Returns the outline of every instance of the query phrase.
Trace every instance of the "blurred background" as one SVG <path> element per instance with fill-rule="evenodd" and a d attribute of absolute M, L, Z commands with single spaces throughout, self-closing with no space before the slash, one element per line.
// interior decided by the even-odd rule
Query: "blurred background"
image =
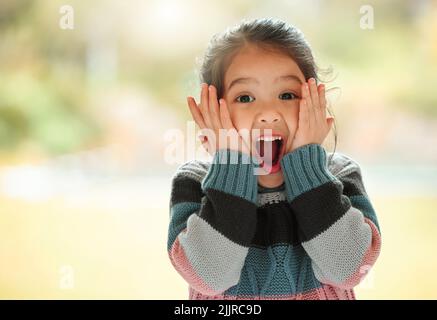
<path fill-rule="evenodd" d="M 381 255 L 368 277 L 356 290 L 358 299 L 437 299 L 436 253 L 437 233 L 437 2 L 430 0 L 399 1 L 243 0 L 202 1 L 198 0 L 114 1 L 1 0 L 0 5 L 0 298 L 109 299 L 187 299 L 188 286 L 171 265 L 166 249 L 171 176 L 179 164 L 166 161 L 167 132 L 177 129 L 186 134 L 190 118 L 185 99 L 188 94 L 198 97 L 198 63 L 212 35 L 239 22 L 242 18 L 277 17 L 297 26 L 304 32 L 313 49 L 319 67 L 333 67 L 334 78 L 327 87 L 338 87 L 330 97 L 337 124 L 338 142 L 336 150 L 354 158 L 362 167 L 365 185 L 379 218 L 383 242 Z M 374 27 L 367 30 L 360 27 L 362 5 L 370 5 L 374 14 Z M 74 10 L 73 29 L 65 28 L 65 4 Z M 333 135 L 326 142 L 327 151 L 333 151 Z"/>

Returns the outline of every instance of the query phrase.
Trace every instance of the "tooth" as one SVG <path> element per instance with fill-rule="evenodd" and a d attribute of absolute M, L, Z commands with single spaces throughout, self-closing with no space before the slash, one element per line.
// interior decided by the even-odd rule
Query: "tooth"
<path fill-rule="evenodd" d="M 258 137 L 257 141 L 262 141 L 260 140 L 264 141 L 271 142 L 275 140 L 282 140 L 282 137 L 278 136 L 273 137 L 263 136 L 262 137 Z"/>

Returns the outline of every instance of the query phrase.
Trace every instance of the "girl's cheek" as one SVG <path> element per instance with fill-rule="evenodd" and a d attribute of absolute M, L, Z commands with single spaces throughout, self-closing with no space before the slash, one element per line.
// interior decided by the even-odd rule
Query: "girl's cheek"
<path fill-rule="evenodd" d="M 236 128 L 238 124 L 239 126 L 240 121 L 240 117 L 237 109 L 229 102 L 228 105 L 227 103 L 229 113 L 231 120 L 233 123 Z"/>
<path fill-rule="evenodd" d="M 290 132 L 294 131 L 297 127 L 299 118 L 299 109 L 297 108 L 290 111 L 290 112 L 286 117 L 286 122 L 289 128 Z"/>

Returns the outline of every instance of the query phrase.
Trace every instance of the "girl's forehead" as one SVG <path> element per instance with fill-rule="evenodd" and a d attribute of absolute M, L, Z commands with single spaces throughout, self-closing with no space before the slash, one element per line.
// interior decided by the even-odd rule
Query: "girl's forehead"
<path fill-rule="evenodd" d="M 278 51 L 268 51 L 255 48 L 245 48 L 234 55 L 225 73 L 224 81 L 226 88 L 235 78 L 244 77 L 262 79 L 266 79 L 270 78 L 275 79 L 278 77 L 286 75 L 294 75 L 304 82 L 305 78 L 297 63 L 290 56 Z"/>
<path fill-rule="evenodd" d="M 283 62 L 290 61 L 288 60 L 295 61 L 291 57 L 284 52 L 277 49 L 270 49 L 262 48 L 254 46 L 247 46 L 237 51 L 234 55 L 231 60 L 231 64 L 240 64 L 246 62 L 248 63 L 269 60 L 279 60 Z"/>

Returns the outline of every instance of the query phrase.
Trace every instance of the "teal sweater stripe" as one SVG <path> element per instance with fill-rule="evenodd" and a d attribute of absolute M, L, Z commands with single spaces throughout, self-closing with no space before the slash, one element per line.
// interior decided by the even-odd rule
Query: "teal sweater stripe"
<path fill-rule="evenodd" d="M 309 190 L 310 190 L 330 181 L 335 181 L 337 178 L 330 173 L 327 167 L 326 151 L 320 144 L 308 144 L 298 148 L 287 154 L 281 159 L 281 165 L 284 175 L 284 180 L 287 188 L 287 197 L 290 202 L 295 198 Z"/>
<path fill-rule="evenodd" d="M 293 246 L 286 244 L 279 244 L 265 249 L 251 247 L 245 261 L 240 280 L 238 284 L 228 289 L 224 294 L 234 296 L 269 296 L 297 294 L 307 292 L 322 286 L 315 276 L 312 267 L 312 263 L 310 258 L 301 245 Z"/>
<path fill-rule="evenodd" d="M 202 182 L 201 186 L 203 190 L 210 188 L 214 189 L 236 196 L 243 198 L 253 203 L 256 203 L 257 195 L 257 178 L 254 174 L 254 165 L 250 155 L 238 151 L 227 149 L 220 149 L 214 154 L 210 170 Z"/>
<path fill-rule="evenodd" d="M 167 250 L 170 251 L 171 247 L 175 241 L 180 232 L 182 232 L 187 226 L 187 220 L 191 214 L 193 214 L 200 210 L 202 204 L 191 202 L 184 202 L 175 205 L 170 208 L 170 222 L 168 231 Z"/>

